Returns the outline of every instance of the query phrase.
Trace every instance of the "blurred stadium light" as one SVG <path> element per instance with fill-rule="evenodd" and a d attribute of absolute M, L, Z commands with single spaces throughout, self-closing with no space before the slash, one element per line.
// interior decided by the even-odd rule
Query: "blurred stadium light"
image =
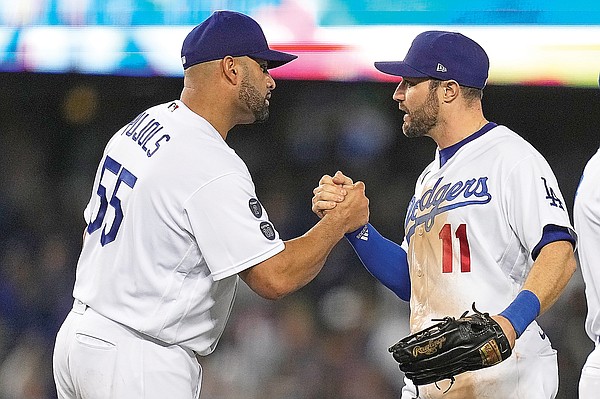
<path fill-rule="evenodd" d="M 21 0 L 17 2 L 0 0 L 0 71 L 19 71 L 61 73 L 106 74 L 140 76 L 182 76 L 179 53 L 182 40 L 190 29 L 217 9 L 228 9 L 247 13 L 259 21 L 273 47 L 301 55 L 298 60 L 272 72 L 275 78 L 342 81 L 391 80 L 373 68 L 373 61 L 402 59 L 416 33 L 430 29 L 456 30 L 471 36 L 486 48 L 491 60 L 490 84 L 528 84 L 537 85 L 596 86 L 600 61 L 600 3 L 583 0 L 557 1 L 535 0 L 458 0 L 450 3 L 442 0 L 254 0 Z"/>

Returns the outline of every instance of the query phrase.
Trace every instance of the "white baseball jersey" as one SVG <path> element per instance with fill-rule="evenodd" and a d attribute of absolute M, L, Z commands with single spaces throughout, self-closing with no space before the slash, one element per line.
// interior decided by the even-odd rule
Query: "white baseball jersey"
<path fill-rule="evenodd" d="M 435 159 L 420 175 L 406 215 L 404 247 L 407 251 L 411 284 L 411 331 L 415 332 L 435 323 L 431 320 L 449 315 L 457 318 L 475 302 L 477 309 L 496 315 L 508 306 L 520 290 L 532 266 L 534 258 L 545 243 L 543 239 L 545 226 L 561 226 L 569 239 L 572 231 L 564 200 L 552 171 L 545 159 L 526 141 L 506 127 L 489 123 L 480 131 L 452 147 L 442 150 L 443 163 L 437 150 Z M 469 373 L 457 379 L 457 384 L 443 397 L 548 398 L 551 394 L 543 394 L 537 383 L 531 388 L 520 387 L 516 382 L 520 377 L 525 382 L 523 366 L 527 364 L 521 359 L 519 365 L 504 362 L 484 372 Z M 554 353 L 539 326 L 534 321 L 517 342 L 514 358 L 532 358 L 546 353 L 550 361 Z M 428 386 L 422 392 L 432 398 L 443 394 L 434 387 Z M 550 373 L 549 391 L 558 377 Z M 533 366 L 531 372 L 540 373 L 542 368 Z M 527 396 L 530 392 L 522 389 L 537 391 L 537 395 Z M 556 358 L 549 365 L 556 367 Z"/>
<path fill-rule="evenodd" d="M 578 247 L 577 252 L 582 273 L 585 284 L 585 289 L 588 311 L 585 326 L 587 334 L 594 342 L 598 342 L 600 335 L 600 269 L 598 265 L 600 258 L 600 190 L 600 149 L 588 162 L 584 170 L 583 175 L 577 190 L 574 205 L 574 220 L 575 228 L 578 233 Z"/>
<path fill-rule="evenodd" d="M 97 172 L 90 201 L 84 213 L 88 227 L 77 269 L 74 297 L 88 305 L 101 315 L 169 344 L 177 344 L 203 355 L 210 353 L 216 345 L 230 312 L 238 280 L 237 273 L 273 256 L 284 249 L 284 244 L 255 195 L 255 188 L 246 165 L 207 121 L 190 110 L 179 100 L 149 108 L 116 133 L 107 145 Z"/>

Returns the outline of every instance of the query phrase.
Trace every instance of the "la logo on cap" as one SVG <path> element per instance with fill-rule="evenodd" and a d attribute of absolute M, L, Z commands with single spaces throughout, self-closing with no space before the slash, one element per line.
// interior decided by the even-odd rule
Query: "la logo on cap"
<path fill-rule="evenodd" d="M 436 71 L 439 72 L 447 72 L 447 68 L 443 65 L 439 63 L 437 65 Z"/>

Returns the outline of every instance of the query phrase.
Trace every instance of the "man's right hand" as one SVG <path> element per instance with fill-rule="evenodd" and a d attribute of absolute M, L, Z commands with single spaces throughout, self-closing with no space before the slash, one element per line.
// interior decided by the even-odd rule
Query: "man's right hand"
<path fill-rule="evenodd" d="M 365 186 L 363 182 L 358 182 L 354 183 L 350 177 L 345 176 L 342 172 L 338 171 L 334 176 L 324 175 L 319 182 L 319 186 L 313 190 L 312 207 L 313 212 L 321 218 L 329 214 L 333 218 L 339 218 L 343 219 L 346 226 L 346 232 L 351 232 L 366 224 L 369 218 L 369 201 L 365 194 Z"/>

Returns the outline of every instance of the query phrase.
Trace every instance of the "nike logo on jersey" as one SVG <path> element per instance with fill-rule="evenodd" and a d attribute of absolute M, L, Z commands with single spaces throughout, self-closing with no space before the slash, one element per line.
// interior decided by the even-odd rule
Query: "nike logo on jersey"
<path fill-rule="evenodd" d="M 541 331 L 539 331 L 539 334 L 542 340 L 543 340 L 547 337 L 546 336 L 545 332 Z"/>
<path fill-rule="evenodd" d="M 408 241 L 414 233 L 417 226 L 423 225 L 428 233 L 433 226 L 436 216 L 443 213 L 457 208 L 474 205 L 481 205 L 489 203 L 492 198 L 491 194 L 488 192 L 487 177 L 482 177 L 440 185 L 444 177 L 440 177 L 432 188 L 425 191 L 420 198 L 413 197 L 409 205 L 405 222 L 406 237 Z"/>

